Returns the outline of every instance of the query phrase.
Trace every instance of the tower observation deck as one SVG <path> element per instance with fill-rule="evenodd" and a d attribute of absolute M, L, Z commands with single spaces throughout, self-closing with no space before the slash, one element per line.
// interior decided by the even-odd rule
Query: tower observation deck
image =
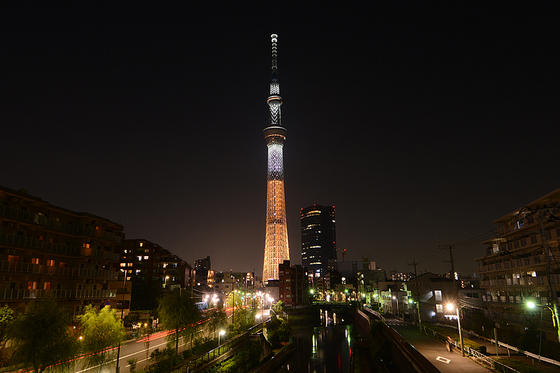
<path fill-rule="evenodd" d="M 271 37 L 272 47 L 272 80 L 270 84 L 270 92 L 267 102 L 269 106 L 270 113 L 269 126 L 263 131 L 268 150 L 267 191 L 267 200 L 265 246 L 263 273 L 263 282 L 279 278 L 278 267 L 285 260 L 290 260 L 289 251 L 285 202 L 283 156 L 283 146 L 286 139 L 287 132 L 285 128 L 281 126 L 281 108 L 282 102 L 277 75 L 277 45 L 278 35 L 272 33 Z"/>

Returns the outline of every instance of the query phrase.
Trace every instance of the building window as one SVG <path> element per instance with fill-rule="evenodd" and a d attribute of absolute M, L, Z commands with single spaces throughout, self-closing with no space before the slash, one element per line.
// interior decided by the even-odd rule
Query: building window
<path fill-rule="evenodd" d="M 39 258 L 32 258 L 31 261 L 32 264 L 39 264 Z"/>
<path fill-rule="evenodd" d="M 34 281 L 29 281 L 28 284 L 28 289 L 36 289 L 37 287 L 37 283 Z"/>
<path fill-rule="evenodd" d="M 436 304 L 436 313 L 440 314 L 443 313 L 443 305 L 441 304 Z"/>
<path fill-rule="evenodd" d="M 44 282 L 44 289 L 47 290 L 51 288 L 51 282 Z"/>
<path fill-rule="evenodd" d="M 47 266 L 55 266 L 55 260 L 47 260 Z"/>
<path fill-rule="evenodd" d="M 435 297 L 435 301 L 440 302 L 442 301 L 442 291 L 440 290 L 435 290 L 434 293 Z"/>

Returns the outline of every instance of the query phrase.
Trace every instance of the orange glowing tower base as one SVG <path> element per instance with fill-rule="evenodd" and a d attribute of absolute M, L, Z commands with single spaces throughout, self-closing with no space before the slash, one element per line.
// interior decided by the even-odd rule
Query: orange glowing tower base
<path fill-rule="evenodd" d="M 267 193 L 267 202 L 265 247 L 263 271 L 263 282 L 270 280 L 279 278 L 278 267 L 284 260 L 290 260 L 289 252 L 284 185 L 283 152 L 283 147 L 287 132 L 281 125 L 281 112 L 280 108 L 282 104 L 277 76 L 277 34 L 271 34 L 272 46 L 272 81 L 270 85 L 270 94 L 267 101 L 270 111 L 270 126 L 264 129 L 264 136 L 267 144 L 268 152 Z"/>

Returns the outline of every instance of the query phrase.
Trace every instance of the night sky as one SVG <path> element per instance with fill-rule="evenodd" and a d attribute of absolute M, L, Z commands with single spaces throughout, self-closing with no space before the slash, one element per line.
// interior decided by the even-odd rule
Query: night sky
<path fill-rule="evenodd" d="M 328 2 L 254 4 L 186 1 L 164 7 L 156 2 L 3 2 L 0 6 L 0 121 L 0 185 L 14 189 L 25 187 L 30 194 L 67 209 L 92 213 L 124 225 L 127 238 L 147 238 L 190 262 L 210 255 L 214 270 L 253 271 L 261 276 L 264 250 L 267 148 L 261 131 L 268 125 L 267 97 L 271 75 L 270 33 L 279 34 L 278 59 L 283 125 L 288 131 L 284 155 L 288 224 L 292 263 L 301 263 L 299 209 L 313 204 L 336 205 L 337 244 L 348 251 L 345 260 L 360 260 L 365 255 L 385 270 L 413 271 L 412 260 L 419 262 L 418 270 L 444 273 L 450 269 L 448 253 L 436 247 L 455 244 L 456 270 L 470 276 L 476 269 L 475 258 L 483 256 L 482 240 L 492 237 L 493 221 L 560 187 L 559 158 L 559 35 L 557 25 L 558 8 L 553 1 L 499 1 L 385 2 L 338 2 L 336 7 L 327 7 Z"/>

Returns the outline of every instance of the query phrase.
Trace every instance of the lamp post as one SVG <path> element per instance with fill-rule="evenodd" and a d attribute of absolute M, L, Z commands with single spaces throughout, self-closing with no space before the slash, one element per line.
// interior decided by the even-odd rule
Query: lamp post
<path fill-rule="evenodd" d="M 553 326 L 555 327 L 558 335 L 558 339 L 560 342 L 560 329 L 556 323 L 557 318 L 556 316 L 553 308 L 546 305 L 538 305 L 534 302 L 530 301 L 531 302 L 527 302 L 527 306 L 531 309 L 533 309 L 536 307 L 540 307 L 541 309 L 541 321 L 540 323 L 541 327 L 539 333 L 539 359 L 538 361 L 540 366 L 541 349 L 542 337 L 542 333 L 543 325 L 542 327 L 543 317 L 543 309 L 546 308 L 550 310 L 552 315 Z"/>
<path fill-rule="evenodd" d="M 397 296 L 393 296 L 392 299 L 395 300 L 396 300 L 397 310 L 397 319 L 399 316 L 399 305 L 398 298 Z"/>
<path fill-rule="evenodd" d="M 462 334 L 460 320 L 459 310 L 459 306 L 456 307 L 456 312 L 458 325 L 458 329 L 460 341 L 461 350 L 463 358 L 465 356 L 464 349 L 463 339 Z M 453 304 L 449 303 L 446 308 L 450 311 L 451 311 L 455 308 Z"/>
<path fill-rule="evenodd" d="M 124 306 L 125 300 L 126 288 L 127 270 L 125 269 L 119 269 L 124 272 L 123 289 L 123 294 L 121 308 L 121 321 L 124 326 Z M 119 373 L 120 368 L 119 367 L 120 354 L 121 346 L 120 339 L 119 341 L 117 354 L 116 363 L 116 373 Z"/>
<path fill-rule="evenodd" d="M 166 276 L 164 282 L 164 289 L 167 290 L 166 284 L 167 286 L 167 281 L 169 278 L 169 276 Z"/>
<path fill-rule="evenodd" d="M 221 336 L 225 335 L 225 330 L 221 330 L 219 331 L 218 346 L 220 346 L 221 340 Z"/>

